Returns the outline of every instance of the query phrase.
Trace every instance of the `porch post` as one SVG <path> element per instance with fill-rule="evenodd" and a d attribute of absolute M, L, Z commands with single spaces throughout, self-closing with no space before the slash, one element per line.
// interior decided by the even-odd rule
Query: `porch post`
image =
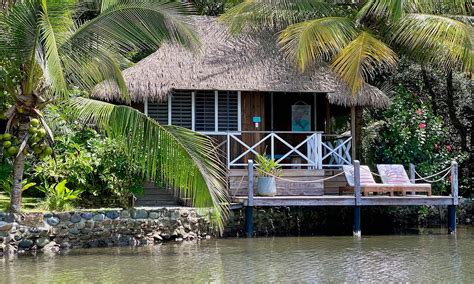
<path fill-rule="evenodd" d="M 355 106 L 351 106 L 351 138 L 352 136 L 351 145 L 351 150 L 352 160 L 354 161 L 357 159 L 356 154 L 356 144 L 355 146 L 356 140 L 356 108 Z"/>
<path fill-rule="evenodd" d="M 254 203 L 253 198 L 254 176 L 253 171 L 253 160 L 249 159 L 248 162 L 248 188 L 247 203 L 245 207 L 245 231 L 247 238 L 252 238 L 253 234 L 253 207 Z"/>

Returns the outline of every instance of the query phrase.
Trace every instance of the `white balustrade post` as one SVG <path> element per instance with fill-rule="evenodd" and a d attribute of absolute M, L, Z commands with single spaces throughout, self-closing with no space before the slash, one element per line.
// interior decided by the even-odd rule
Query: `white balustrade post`
<path fill-rule="evenodd" d="M 322 162 L 323 164 L 322 157 L 322 133 L 318 132 L 317 134 L 316 132 L 316 151 L 317 155 L 316 157 L 317 169 L 322 169 Z"/>
<path fill-rule="evenodd" d="M 229 131 L 227 134 L 227 168 L 230 169 L 231 155 L 230 150 L 231 152 L 231 145 L 230 147 L 231 139 L 230 141 L 231 137 Z"/>

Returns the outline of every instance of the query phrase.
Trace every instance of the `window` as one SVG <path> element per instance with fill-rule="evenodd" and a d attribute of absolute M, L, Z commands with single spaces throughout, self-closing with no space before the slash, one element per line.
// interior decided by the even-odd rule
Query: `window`
<path fill-rule="evenodd" d="M 210 133 L 233 131 L 233 132 L 240 131 L 240 93 L 235 91 L 199 91 L 193 92 L 187 91 L 177 91 L 170 96 L 167 102 L 159 103 L 146 103 L 146 114 L 153 118 L 162 124 L 170 124 L 185 127 L 196 131 Z"/>
<path fill-rule="evenodd" d="M 191 129 L 192 127 L 192 95 L 188 92 L 175 92 L 171 97 L 171 124 L 180 126 Z"/>
<path fill-rule="evenodd" d="M 215 113 L 216 109 L 215 98 L 215 92 L 195 92 L 195 124 L 194 128 L 196 131 L 211 132 L 215 132 L 216 117 Z"/>
<path fill-rule="evenodd" d="M 237 92 L 219 92 L 218 97 L 218 131 L 228 131 L 226 130 L 238 131 L 239 117 L 239 100 Z"/>
<path fill-rule="evenodd" d="M 159 122 L 160 124 L 167 125 L 169 124 L 168 117 L 168 102 L 162 102 L 160 103 L 145 103 L 146 105 L 145 110 L 145 114 Z"/>

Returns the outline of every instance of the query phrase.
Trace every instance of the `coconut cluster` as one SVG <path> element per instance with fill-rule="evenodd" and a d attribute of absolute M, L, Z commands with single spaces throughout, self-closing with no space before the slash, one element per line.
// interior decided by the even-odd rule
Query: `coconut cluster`
<path fill-rule="evenodd" d="M 28 129 L 29 137 L 27 142 L 28 146 L 23 149 L 23 154 L 27 155 L 30 151 L 37 155 L 42 159 L 46 157 L 51 155 L 53 152 L 52 148 L 47 144 L 46 137 L 47 133 L 45 129 L 40 127 L 40 121 L 34 118 L 30 120 L 30 124 Z M 4 133 L 6 134 L 0 135 L 0 138 L 3 142 L 4 157 L 11 157 L 18 154 L 20 141 L 9 133 Z"/>

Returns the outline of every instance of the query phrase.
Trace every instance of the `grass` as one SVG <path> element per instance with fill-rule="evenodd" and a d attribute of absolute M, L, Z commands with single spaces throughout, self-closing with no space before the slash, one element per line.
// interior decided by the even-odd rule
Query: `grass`
<path fill-rule="evenodd" d="M 22 209 L 25 211 L 37 211 L 36 207 L 38 206 L 41 201 L 41 199 L 40 198 L 28 197 L 23 197 L 22 200 Z M 3 211 L 7 211 L 8 206 L 10 202 L 9 196 L 5 195 L 4 193 L 0 193 L 0 212 Z"/>

